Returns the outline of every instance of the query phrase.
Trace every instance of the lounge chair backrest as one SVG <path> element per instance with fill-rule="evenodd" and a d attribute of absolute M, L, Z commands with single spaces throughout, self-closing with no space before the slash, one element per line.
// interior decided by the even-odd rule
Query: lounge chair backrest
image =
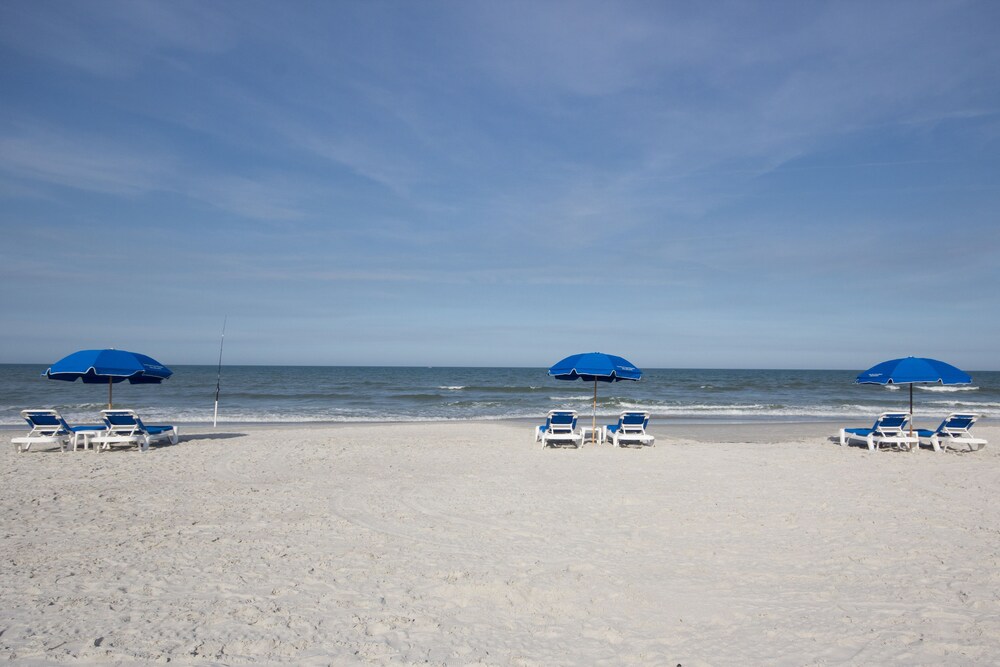
<path fill-rule="evenodd" d="M 877 419 L 872 429 L 874 431 L 885 435 L 902 433 L 903 429 L 907 422 L 908 418 L 908 413 L 883 413 Z"/>
<path fill-rule="evenodd" d="M 967 414 L 960 414 L 956 413 L 951 415 L 944 420 L 937 430 L 938 433 L 966 433 L 976 421 L 979 415 Z"/>
<path fill-rule="evenodd" d="M 555 417 L 557 424 L 559 421 L 563 421 L 577 414 L 573 411 L 569 410 L 552 410 L 547 414 L 546 421 L 546 426 L 550 425 L 555 422 L 553 420 Z"/>
<path fill-rule="evenodd" d="M 145 433 L 146 429 L 138 415 L 133 410 L 102 410 L 103 417 L 108 427 L 111 432 L 121 434 L 134 434 Z"/>
<path fill-rule="evenodd" d="M 618 428 L 624 432 L 644 432 L 649 420 L 649 414 L 644 412 L 624 412 L 619 416 Z"/>
<path fill-rule="evenodd" d="M 630 413 L 626 413 L 623 417 L 623 424 L 628 425 L 641 425 L 644 427 L 648 424 L 649 414 L 642 412 L 634 412 Z"/>
<path fill-rule="evenodd" d="M 575 431 L 577 422 L 577 414 L 573 411 L 551 411 L 549 419 L 549 428 L 562 431 L 564 430 Z"/>
<path fill-rule="evenodd" d="M 32 428 L 32 432 L 46 433 L 54 435 L 62 432 L 67 433 L 71 430 L 57 411 L 49 409 L 33 409 L 31 410 L 22 410 L 21 415 L 28 423 Z"/>

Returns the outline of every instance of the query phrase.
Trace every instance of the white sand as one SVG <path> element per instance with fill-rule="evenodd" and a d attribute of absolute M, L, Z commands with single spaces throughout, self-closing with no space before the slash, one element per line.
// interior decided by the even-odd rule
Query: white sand
<path fill-rule="evenodd" d="M 3 507 L 0 523 L 0 657 L 20 664 L 59 663 L 299 664 L 594 665 L 995 665 L 1000 661 L 1000 427 L 976 425 L 991 446 L 972 454 L 870 452 L 832 445 L 833 425 L 699 427 L 659 424 L 656 448 L 616 450 L 607 446 L 547 452 L 531 441 L 531 426 L 514 423 L 272 428 L 228 428 L 186 435 L 180 445 L 139 452 L 14 453 L 8 443 L 0 454 Z"/>

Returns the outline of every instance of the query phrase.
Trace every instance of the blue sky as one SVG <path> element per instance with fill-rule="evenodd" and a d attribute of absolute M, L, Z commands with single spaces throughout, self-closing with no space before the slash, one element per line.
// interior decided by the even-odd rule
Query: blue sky
<path fill-rule="evenodd" d="M 506 2 L 128 2 L 7 2 L 0 4 L 0 301 L 0 362 L 51 362 L 81 347 L 115 347 L 145 352 L 168 364 L 215 363 L 223 317 L 227 314 L 226 360 L 231 363 L 546 366 L 571 353 L 598 350 L 619 354 L 644 367 L 759 367 L 863 369 L 881 360 L 906 355 L 939 357 L 967 369 L 997 370 L 1000 323 L 1000 3 L 963 1 L 702 3 Z"/>

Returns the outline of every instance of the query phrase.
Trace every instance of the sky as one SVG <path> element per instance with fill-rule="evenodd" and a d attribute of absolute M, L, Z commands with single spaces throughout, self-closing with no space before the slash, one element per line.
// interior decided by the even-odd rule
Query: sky
<path fill-rule="evenodd" d="M 936 357 L 967 369 L 1000 370 L 1000 3 L 956 0 L 881 2 L 462 2 L 49 1 L 11 0 L 0 9 L 0 363 L 49 363 L 78 349 L 113 347 L 146 353 L 166 364 L 216 364 L 224 320 L 226 364 L 548 366 L 570 353 L 598 351 L 622 355 L 640 367 L 859 369 L 902 355 Z"/>

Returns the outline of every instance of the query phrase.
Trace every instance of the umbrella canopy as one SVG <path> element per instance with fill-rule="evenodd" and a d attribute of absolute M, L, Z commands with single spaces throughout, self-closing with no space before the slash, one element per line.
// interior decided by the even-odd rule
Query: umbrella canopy
<path fill-rule="evenodd" d="M 596 418 L 597 382 L 615 382 L 625 380 L 638 381 L 642 375 L 642 371 L 633 364 L 622 357 L 595 352 L 572 355 L 563 359 L 549 368 L 548 374 L 558 379 L 571 381 L 579 379 L 588 382 L 594 381 L 594 392 L 592 422 L 592 429 L 593 439 L 596 440 Z"/>
<path fill-rule="evenodd" d="M 105 349 L 103 350 L 84 350 L 76 352 L 61 359 L 46 370 L 45 376 L 54 380 L 74 381 L 80 379 L 87 384 L 109 384 L 109 410 L 112 406 L 112 384 L 128 380 L 132 384 L 160 383 L 173 374 L 171 370 L 154 359 L 146 355 L 122 350 Z"/>
<path fill-rule="evenodd" d="M 925 383 L 939 383 L 943 385 L 968 384 L 973 381 L 968 374 L 949 364 L 935 359 L 911 357 L 882 362 L 863 372 L 857 376 L 856 383 L 863 384 L 902 384 Z"/>
<path fill-rule="evenodd" d="M 973 381 L 967 373 L 947 363 L 935 359 L 911 357 L 913 356 L 882 362 L 859 374 L 855 382 L 859 384 L 870 384 L 889 385 L 908 384 L 910 389 L 909 393 L 910 403 L 910 428 L 912 436 L 913 398 L 913 384 L 931 384 L 935 383 L 945 385 L 969 384 Z"/>
<path fill-rule="evenodd" d="M 561 380 L 573 380 L 580 379 L 587 381 L 615 382 L 622 380 L 629 380 L 638 381 L 643 373 L 630 362 L 618 356 L 595 352 L 572 355 L 558 362 L 547 370 L 549 375 Z"/>

